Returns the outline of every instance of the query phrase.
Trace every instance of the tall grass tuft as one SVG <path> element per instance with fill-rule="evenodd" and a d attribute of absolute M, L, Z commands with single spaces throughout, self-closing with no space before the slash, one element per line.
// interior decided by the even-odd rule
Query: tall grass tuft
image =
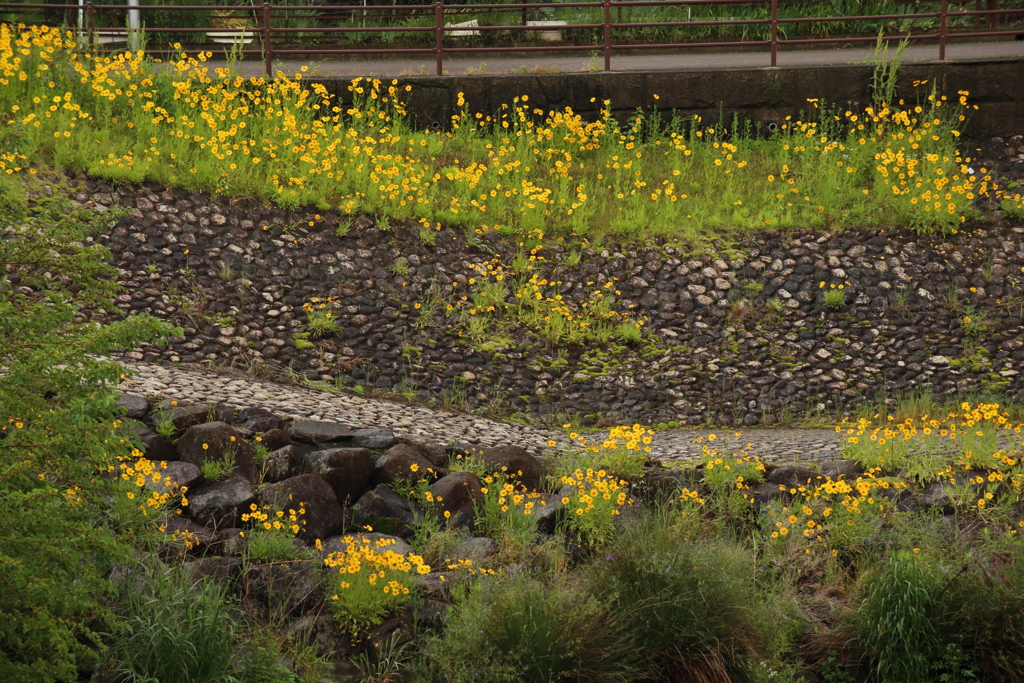
<path fill-rule="evenodd" d="M 750 553 L 734 543 L 717 540 L 693 543 L 674 529 L 669 518 L 652 515 L 631 525 L 604 559 L 594 563 L 590 578 L 596 592 L 602 593 L 624 624 L 631 640 L 642 653 L 655 680 L 694 683 L 736 683 L 751 680 L 750 657 L 759 653 L 765 640 L 756 610 L 760 601 L 752 579 L 754 564 Z"/>
<path fill-rule="evenodd" d="M 552 683 L 572 681 L 592 681 L 596 683 L 616 683 L 637 680 L 636 655 L 613 616 L 603 604 L 580 588 L 558 583 L 547 585 L 531 577 L 513 573 L 484 579 L 473 585 L 449 618 L 443 635 L 429 643 L 418 666 L 425 680 L 459 683 Z"/>
<path fill-rule="evenodd" d="M 124 594 L 125 615 L 119 641 L 114 651 L 120 663 L 119 671 L 134 683 L 231 683 L 236 680 L 229 675 L 232 664 L 235 623 L 229 612 L 230 602 L 225 586 L 205 581 L 193 582 L 183 570 L 166 570 L 161 567 L 148 571 L 147 585 L 143 591 L 126 590 Z"/>
<path fill-rule="evenodd" d="M 861 645 L 872 661 L 872 667 L 879 680 L 906 683 L 930 682 L 930 663 L 938 654 L 941 647 L 933 618 L 937 605 L 936 597 L 943 578 L 913 554 L 902 552 L 891 557 L 889 563 L 866 587 L 866 596 L 856 616 L 856 630 Z"/>
<path fill-rule="evenodd" d="M 856 649 L 881 683 L 909 683 L 954 680 L 995 680 L 1019 683 L 1024 680 L 1024 568 L 1018 542 L 1016 552 L 993 555 L 986 563 L 968 558 L 959 561 L 906 551 L 892 555 L 887 566 L 863 579 L 863 600 L 853 619 Z"/>

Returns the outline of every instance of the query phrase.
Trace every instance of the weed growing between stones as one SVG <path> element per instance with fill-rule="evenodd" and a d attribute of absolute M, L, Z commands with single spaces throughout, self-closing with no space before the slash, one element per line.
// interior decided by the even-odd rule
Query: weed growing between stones
<path fill-rule="evenodd" d="M 300 503 L 298 508 L 276 509 L 269 505 L 260 506 L 252 502 L 249 512 L 242 514 L 241 520 L 249 523 L 249 530 L 239 533 L 245 539 L 246 557 L 249 562 L 263 563 L 284 561 L 293 558 L 295 549 L 295 539 L 306 524 L 306 519 L 301 519 L 306 513 L 304 504 Z"/>
<path fill-rule="evenodd" d="M 309 333 L 315 337 L 321 337 L 337 330 L 337 322 L 333 311 L 336 301 L 330 297 L 323 298 L 314 297 L 303 304 L 303 309 L 306 313 Z"/>
<path fill-rule="evenodd" d="M 410 591 L 414 586 L 413 577 L 430 573 L 431 569 L 418 554 L 412 553 L 405 556 L 387 547 L 394 544 L 394 539 L 382 538 L 374 540 L 362 535 L 342 537 L 343 550 L 331 553 L 324 559 L 325 565 L 333 570 L 331 584 L 333 592 L 330 596 L 330 608 L 338 620 L 355 636 L 365 629 L 380 623 L 386 615 L 411 599 Z"/>

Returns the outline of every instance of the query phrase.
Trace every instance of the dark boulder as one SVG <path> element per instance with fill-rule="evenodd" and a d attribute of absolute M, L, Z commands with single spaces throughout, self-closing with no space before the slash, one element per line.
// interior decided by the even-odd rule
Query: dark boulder
<path fill-rule="evenodd" d="M 472 455 L 486 463 L 489 472 L 503 472 L 508 477 L 517 481 L 530 491 L 539 489 L 542 472 L 541 463 L 521 446 L 500 446 L 498 447 L 481 449 Z"/>
<path fill-rule="evenodd" d="M 412 535 L 414 526 L 418 520 L 409 500 L 400 495 L 386 485 L 380 485 L 366 493 L 352 506 L 351 511 L 354 521 L 360 525 L 368 525 L 383 532 L 386 526 L 390 526 L 394 529 L 386 529 L 402 539 Z"/>
<path fill-rule="evenodd" d="M 348 506 L 359 498 L 367 488 L 373 472 L 373 463 L 369 450 L 362 448 L 335 448 L 307 453 L 305 458 L 307 470 L 323 478 L 334 491 L 338 501 L 343 507 Z"/>
<path fill-rule="evenodd" d="M 313 474 L 305 474 L 268 485 L 258 492 L 259 503 L 287 511 L 292 508 L 297 511 L 304 509 L 306 514 L 300 514 L 302 528 L 298 536 L 304 540 L 323 539 L 341 532 L 344 527 L 344 513 L 332 488 L 320 476 Z"/>
<path fill-rule="evenodd" d="M 288 435 L 294 441 L 311 444 L 325 444 L 338 442 L 351 439 L 352 435 L 352 429 L 343 425 L 331 422 L 308 420 L 298 420 L 288 430 Z"/>
<path fill-rule="evenodd" d="M 228 480 L 207 485 L 195 493 L 188 496 L 189 503 L 184 509 L 191 518 L 202 525 L 214 528 L 240 527 L 242 523 L 241 517 L 257 499 L 251 485 L 245 478 L 235 477 Z"/>
<path fill-rule="evenodd" d="M 476 475 L 469 472 L 458 472 L 447 475 L 436 482 L 428 489 L 430 496 L 428 504 L 433 506 L 442 520 L 451 528 L 472 527 L 475 516 L 474 506 L 482 505 L 484 498 L 481 481 Z"/>
<path fill-rule="evenodd" d="M 396 444 L 377 460 L 374 466 L 373 481 L 377 484 L 393 484 L 398 481 L 413 482 L 425 478 L 432 478 L 434 468 L 433 464 L 416 449 L 404 444 Z"/>
<path fill-rule="evenodd" d="M 234 465 L 233 472 L 243 477 L 251 483 L 256 483 L 259 479 L 259 471 L 253 459 L 252 450 L 235 428 L 223 422 L 210 422 L 189 428 L 178 442 L 179 459 L 201 467 L 205 462 L 226 460 Z"/>

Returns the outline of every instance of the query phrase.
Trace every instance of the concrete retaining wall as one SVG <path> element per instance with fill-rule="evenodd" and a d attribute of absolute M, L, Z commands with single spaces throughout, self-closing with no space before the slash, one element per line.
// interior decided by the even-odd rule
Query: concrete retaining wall
<path fill-rule="evenodd" d="M 870 102 L 871 65 L 848 65 L 758 69 L 654 72 L 573 73 L 534 75 L 494 75 L 399 79 L 402 84 L 411 84 L 414 89 L 403 97 L 418 126 L 447 125 L 456 109 L 457 94 L 463 92 L 473 112 L 492 114 L 516 95 L 528 95 L 530 107 L 562 109 L 567 106 L 587 118 L 595 118 L 603 100 L 610 100 L 617 116 L 625 117 L 640 107 L 648 109 L 654 106 L 666 113 L 676 110 L 682 116 L 700 115 L 706 122 L 717 121 L 720 110 L 729 121 L 734 113 L 765 125 L 809 109 L 808 98 L 816 98 L 838 105 Z M 909 101 L 927 95 L 926 88 L 913 88 L 914 81 L 938 82 L 940 92 L 955 102 L 958 90 L 969 90 L 971 103 L 980 107 L 972 112 L 964 133 L 975 139 L 1024 133 L 1024 59 L 1001 59 L 965 62 L 917 63 L 900 67 L 898 94 Z M 350 97 L 347 80 L 315 79 L 346 102 Z"/>

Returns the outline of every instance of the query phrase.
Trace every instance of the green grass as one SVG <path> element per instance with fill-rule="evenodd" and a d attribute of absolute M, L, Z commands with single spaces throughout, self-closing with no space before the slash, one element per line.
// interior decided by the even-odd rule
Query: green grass
<path fill-rule="evenodd" d="M 170 683 L 227 683 L 233 680 L 229 675 L 234 654 L 233 637 L 236 625 L 229 613 L 230 602 L 225 586 L 206 582 L 193 583 L 183 570 L 169 570 L 158 564 L 143 576 L 146 586 L 142 591 L 133 590 L 130 583 L 123 592 L 124 614 L 115 650 L 120 670 L 130 681 Z"/>

